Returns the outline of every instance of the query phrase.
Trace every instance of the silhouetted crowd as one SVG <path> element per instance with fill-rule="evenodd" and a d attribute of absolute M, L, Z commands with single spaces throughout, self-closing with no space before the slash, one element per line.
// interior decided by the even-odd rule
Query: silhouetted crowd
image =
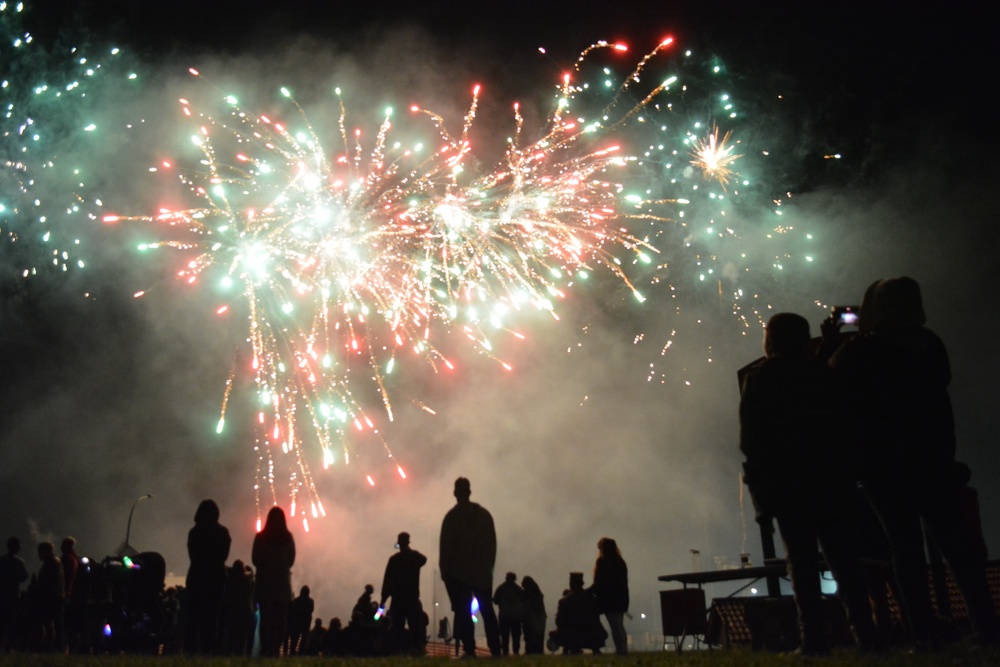
<path fill-rule="evenodd" d="M 177 653 L 189 655 L 334 656 L 425 655 L 427 648 L 429 619 L 420 600 L 419 577 L 428 558 L 410 546 L 410 533 L 398 533 L 395 553 L 388 559 L 379 597 L 372 584 L 366 584 L 345 625 L 340 618 L 314 619 L 315 604 L 306 585 L 294 596 L 290 577 L 296 556 L 295 542 L 280 506 L 269 509 L 263 528 L 254 536 L 250 564 L 236 558 L 229 564 L 231 537 L 214 500 L 206 499 L 199 504 L 187 541 L 190 564 L 184 585 L 165 587 L 166 566 L 157 552 L 121 554 L 96 562 L 77 556 L 73 537 L 63 540 L 59 557 L 51 541 L 38 544 L 39 568 L 32 573 L 20 555 L 21 541 L 14 536 L 7 541 L 7 553 L 0 557 L 0 652 L 123 653 Z M 489 653 L 496 656 L 520 653 L 523 636 L 525 653 L 543 654 L 545 647 L 572 655 L 586 649 L 599 653 L 608 635 L 599 617 L 606 616 L 617 653 L 628 652 L 623 618 L 628 606 L 627 567 L 613 539 L 601 538 L 592 587 L 584 589 L 582 573 L 571 573 L 569 587 L 558 603 L 554 629 L 547 634 L 544 597 L 534 578 L 509 573 L 495 590 L 491 587 L 496 555 L 496 537 L 492 517 L 484 507 L 470 501 L 471 484 L 463 477 L 455 483 L 456 506 L 445 516 L 441 532 L 441 574 L 454 611 L 453 627 L 446 618 L 440 621 L 436 637 L 467 657 L 477 655 L 472 616 L 482 616 Z"/>
<path fill-rule="evenodd" d="M 930 595 L 925 542 L 946 561 L 963 598 L 976 641 L 989 647 L 1000 645 L 1000 628 L 985 576 L 986 552 L 968 466 L 956 461 L 955 424 L 947 388 L 952 375 L 943 342 L 926 327 L 919 285 L 904 277 L 876 281 L 856 309 L 858 334 L 842 335 L 844 321 L 833 317 L 821 324 L 822 340 L 814 345 L 807 320 L 793 313 L 777 313 L 766 323 L 763 359 L 741 375 L 740 447 L 746 458 L 744 472 L 762 527 L 778 526 L 797 608 L 801 654 L 817 655 L 831 650 L 820 590 L 820 568 L 831 570 L 854 638 L 863 651 L 878 652 L 905 632 L 904 642 L 933 651 L 954 634 L 935 614 Z M 377 597 L 374 585 L 366 584 L 347 621 L 314 619 L 315 604 L 306 585 L 293 595 L 291 572 L 296 560 L 295 542 L 281 507 L 270 508 L 262 529 L 254 537 L 250 562 L 229 559 L 231 538 L 214 500 L 199 504 L 186 542 L 190 563 L 184 586 L 166 588 L 164 558 L 153 552 L 114 555 L 98 563 L 77 556 L 74 539 L 37 545 L 38 569 L 32 574 L 20 555 L 21 542 L 12 536 L 0 561 L 0 650 L 80 653 L 165 652 L 189 654 L 366 656 L 427 653 L 429 619 L 420 600 L 419 578 L 427 557 L 412 548 L 410 533 L 400 532 Z M 439 569 L 453 612 L 452 624 L 442 618 L 435 635 L 463 656 L 519 654 L 522 642 L 526 654 L 600 652 L 610 636 L 617 654 L 627 654 L 628 570 L 614 539 L 601 537 L 591 585 L 586 587 L 583 573 L 572 572 L 548 633 L 544 598 L 534 578 L 508 572 L 499 587 L 492 588 L 498 541 L 491 513 L 471 498 L 471 481 L 461 476 L 454 482 L 455 505 L 445 514 L 439 534 Z M 894 627 L 887 600 L 890 587 L 901 607 L 905 628 Z M 487 647 L 477 649 L 473 617 L 480 615 Z"/>

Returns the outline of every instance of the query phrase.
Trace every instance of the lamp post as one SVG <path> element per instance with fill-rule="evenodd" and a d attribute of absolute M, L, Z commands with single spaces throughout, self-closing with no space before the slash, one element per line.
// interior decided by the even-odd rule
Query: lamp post
<path fill-rule="evenodd" d="M 118 548 L 118 556 L 135 556 L 138 552 L 131 546 L 129 542 L 132 519 L 136 506 L 143 500 L 154 497 L 152 494 L 147 494 L 136 499 L 131 507 L 128 520 L 126 534 L 124 543 Z"/>

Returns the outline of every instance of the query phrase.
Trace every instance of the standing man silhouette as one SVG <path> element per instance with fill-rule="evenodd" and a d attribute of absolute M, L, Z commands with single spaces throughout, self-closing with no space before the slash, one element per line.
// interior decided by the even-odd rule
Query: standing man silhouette
<path fill-rule="evenodd" d="M 785 545 L 787 565 L 797 609 L 801 643 L 798 652 L 804 655 L 822 655 L 830 652 L 823 615 L 818 552 L 820 546 L 837 583 L 838 594 L 859 647 L 865 650 L 877 650 L 880 644 L 872 618 L 872 610 L 858 557 L 857 522 L 850 509 L 856 498 L 845 444 L 837 440 L 834 428 L 840 422 L 835 381 L 828 367 L 808 354 L 809 322 L 795 313 L 777 313 L 767 321 L 764 340 L 765 361 L 744 377 L 740 407 L 740 447 L 745 456 L 744 477 L 758 511 L 758 520 L 769 526 L 773 516 Z"/>
<path fill-rule="evenodd" d="M 454 630 L 456 638 L 462 642 L 464 656 L 475 657 L 475 641 L 471 610 L 473 597 L 478 600 L 484 623 L 484 630 L 491 655 L 501 656 L 501 647 L 497 617 L 492 605 L 492 581 L 496 555 L 496 537 L 493 519 L 490 513 L 480 505 L 470 501 L 471 487 L 468 479 L 461 477 L 455 480 L 454 493 L 457 503 L 444 517 L 440 537 L 440 571 L 455 613 Z"/>
<path fill-rule="evenodd" d="M 21 540 L 15 536 L 7 539 L 7 553 L 0 557 L 0 654 L 7 652 L 15 636 L 18 603 L 21 593 L 21 585 L 29 579 L 29 573 L 25 562 L 19 555 L 21 548 Z"/>
<path fill-rule="evenodd" d="M 526 609 L 525 593 L 517 583 L 515 572 L 506 572 L 505 581 L 499 585 L 494 593 L 493 600 L 499 611 L 499 629 L 503 656 L 509 655 L 512 639 L 514 656 L 520 652 L 522 630 Z"/>
<path fill-rule="evenodd" d="M 426 556 L 410 547 L 410 535 L 406 532 L 400 532 L 395 546 L 400 550 L 388 559 L 382 584 L 380 608 L 384 608 L 386 600 L 391 598 L 392 604 L 388 612 L 390 623 L 390 631 L 393 648 L 397 650 L 413 651 L 422 655 L 424 651 L 426 628 L 419 590 L 420 570 L 427 561 Z M 404 626 L 409 629 L 409 642 Z"/>

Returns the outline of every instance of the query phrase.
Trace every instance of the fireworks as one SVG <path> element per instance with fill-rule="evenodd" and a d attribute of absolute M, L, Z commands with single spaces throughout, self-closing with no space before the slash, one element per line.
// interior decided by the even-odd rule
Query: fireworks
<path fill-rule="evenodd" d="M 727 132 L 720 142 L 718 128 L 714 128 L 705 140 L 696 139 L 691 154 L 694 159 L 690 162 L 700 169 L 708 177 L 714 178 L 725 188 L 736 175 L 730 167 L 741 155 L 733 154 L 734 145 L 727 145 L 731 133 Z"/>
<path fill-rule="evenodd" d="M 98 220 L 102 203 L 98 197 L 88 194 L 87 181 L 96 171 L 93 146 L 100 129 L 92 117 L 99 98 L 114 87 L 116 95 L 137 75 L 124 69 L 124 58 L 118 48 L 102 49 L 104 62 L 98 61 L 83 48 L 43 47 L 22 26 L 23 3 L 0 2 L 0 150 L 0 230 L 8 242 L 4 251 L 4 264 L 25 279 L 47 269 L 64 272 L 85 266 L 81 240 L 88 220 Z"/>
<path fill-rule="evenodd" d="M 257 395 L 258 502 L 278 503 L 278 468 L 288 470 L 290 513 L 305 520 L 325 514 L 311 470 L 360 457 L 357 441 L 379 442 L 390 469 L 403 479 L 407 475 L 378 430 L 380 418 L 394 419 L 389 379 L 401 363 L 447 373 L 457 366 L 441 342 L 460 336 L 507 371 L 513 368 L 497 355 L 496 336 L 524 337 L 516 328 L 525 311 L 541 311 L 558 319 L 557 305 L 570 288 L 598 270 L 612 273 L 643 301 L 627 267 L 656 264 L 651 235 L 636 233 L 640 223 L 660 226 L 672 220 L 655 209 L 686 203 L 682 198 L 629 194 L 623 182 L 629 172 L 649 162 L 622 143 L 655 112 L 671 113 L 659 100 L 683 85 L 675 75 L 641 89 L 641 76 L 654 56 L 671 48 L 672 40 L 663 41 L 609 94 L 581 79 L 593 52 L 624 52 L 625 46 L 600 42 L 589 47 L 557 87 L 553 110 L 537 141 L 528 141 L 520 108 L 514 105 L 513 135 L 496 167 L 477 170 L 470 134 L 481 99 L 478 84 L 458 133 L 449 132 L 447 119 L 422 107 L 411 105 L 409 124 L 425 119 L 422 142 L 397 141 L 395 111 L 387 109 L 372 139 L 348 128 L 346 111 L 337 89 L 339 149 L 330 152 L 288 89 L 280 90 L 294 116 L 288 122 L 242 109 L 236 97 L 219 94 L 224 110 L 213 114 L 182 98 L 181 114 L 193 124 L 197 163 L 188 168 L 167 160 L 154 169 L 179 180 L 197 204 L 162 209 L 155 216 L 105 216 L 105 221 L 152 222 L 160 240 L 143 245 L 142 251 L 171 248 L 185 257 L 176 276 L 192 286 L 229 295 L 216 308 L 221 315 L 237 309 L 246 314 L 249 365 Z M 721 143 L 710 137 L 715 163 L 710 169 L 705 153 L 696 165 L 722 184 L 732 176 L 728 133 Z M 230 395 L 243 370 L 237 366 L 226 385 L 218 429 L 223 430 Z M 374 486 L 378 472 L 368 458 L 366 480 Z M 698 149 L 700 137 L 687 130 L 683 140 Z M 380 402 L 380 416 L 369 409 Z"/>
<path fill-rule="evenodd" d="M 662 250 L 657 266 L 631 273 L 651 299 L 650 310 L 674 312 L 677 323 L 685 320 L 680 309 L 733 313 L 744 335 L 756 335 L 775 301 L 788 300 L 797 287 L 783 276 L 790 270 L 808 269 L 816 251 L 813 238 L 797 221 L 783 218 L 784 203 L 793 195 L 775 184 L 787 157 L 782 150 L 782 129 L 746 115 L 737 100 L 750 99 L 759 112 L 774 112 L 767 100 L 762 101 L 753 81 L 738 85 L 728 78 L 726 67 L 717 59 L 686 51 L 672 65 L 677 76 L 668 93 L 649 102 L 635 118 L 645 150 L 637 154 L 647 171 L 647 178 L 629 181 L 630 194 L 642 216 L 631 226 L 633 233 Z M 665 342 L 657 331 L 639 331 L 635 341 L 655 344 L 663 357 L 677 337 L 688 334 L 672 327 Z M 669 382 L 668 374 L 650 364 L 650 381 Z"/>

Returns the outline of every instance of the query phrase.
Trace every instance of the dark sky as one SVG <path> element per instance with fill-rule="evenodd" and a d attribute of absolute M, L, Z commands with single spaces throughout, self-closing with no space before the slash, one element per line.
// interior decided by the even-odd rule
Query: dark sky
<path fill-rule="evenodd" d="M 992 83 L 997 80 L 996 21 L 988 3 L 846 3 L 510 2 L 506 3 L 148 2 L 36 2 L 27 24 L 51 48 L 69 40 L 120 44 L 137 62 L 141 84 L 107 110 L 108 124 L 145 120 L 142 131 L 125 133 L 94 178 L 105 207 L 144 214 L 160 197 L 143 174 L 176 132 L 175 98 L 193 93 L 187 67 L 197 67 L 247 97 L 268 101 L 286 80 L 319 109 L 333 84 L 353 87 L 352 105 L 420 102 L 458 120 L 474 81 L 487 88 L 480 109 L 487 131 L 505 121 L 511 100 L 546 101 L 559 70 L 596 39 L 626 40 L 636 61 L 664 36 L 726 63 L 735 97 L 759 119 L 743 126 L 750 164 L 761 166 L 757 196 L 731 223 L 742 231 L 766 219 L 770 199 L 783 199 L 786 224 L 813 232 L 815 261 L 777 278 L 770 260 L 760 259 L 749 274 L 726 275 L 724 290 L 744 289 L 775 310 L 796 310 L 818 324 L 831 304 L 856 303 L 869 282 L 888 275 L 910 274 L 923 285 L 930 326 L 942 336 L 952 356 L 960 457 L 972 464 L 990 553 L 1000 553 L 1000 458 L 993 452 L 1000 435 L 995 386 L 1000 357 L 985 333 L 997 310 L 998 193 Z M 704 568 L 735 563 L 743 549 L 759 562 L 759 545 L 738 479 L 736 369 L 759 355 L 760 334 L 679 269 L 674 299 L 660 295 L 646 309 L 633 306 L 618 288 L 573 297 L 558 325 L 528 317 L 529 342 L 506 350 L 518 370 L 508 375 L 469 354 L 465 371 L 452 378 L 415 373 L 399 389 L 436 406 L 435 418 L 404 400 L 386 436 L 411 473 L 408 481 L 369 489 L 354 469 L 334 470 L 320 482 L 330 516 L 303 536 L 294 583 L 312 586 L 321 616 L 344 615 L 366 582 L 378 584 L 397 531 L 410 530 L 414 547 L 429 555 L 423 598 L 444 595 L 432 582 L 439 519 L 451 504 L 451 482 L 458 474 L 472 478 L 473 497 L 494 512 L 500 538 L 499 570 L 534 575 L 552 608 L 569 570 L 590 571 L 598 537 L 616 536 L 630 565 L 636 633 L 656 633 L 658 620 L 644 626 L 637 613 L 656 614 L 656 575 L 691 567 L 690 548 L 702 551 Z M 164 553 L 173 573 L 186 571 L 184 538 L 199 499 L 215 497 L 234 536 L 233 557 L 247 558 L 255 513 L 249 428 L 235 427 L 222 438 L 213 434 L 223 387 L 234 353 L 231 332 L 215 324 L 209 307 L 170 282 L 172 263 L 137 259 L 131 229 L 97 227 L 83 231 L 90 260 L 86 270 L 19 281 L 4 269 L 0 409 L 0 533 L 21 535 L 30 554 L 35 540 L 75 534 L 83 552 L 99 558 L 119 545 L 133 500 L 152 492 L 137 510 L 131 543 Z M 735 250 L 766 258 L 764 240 L 746 232 Z M 690 267 L 692 256 L 682 244 L 664 249 L 676 267 Z M 130 295 L 155 283 L 159 287 L 137 302 Z"/>

